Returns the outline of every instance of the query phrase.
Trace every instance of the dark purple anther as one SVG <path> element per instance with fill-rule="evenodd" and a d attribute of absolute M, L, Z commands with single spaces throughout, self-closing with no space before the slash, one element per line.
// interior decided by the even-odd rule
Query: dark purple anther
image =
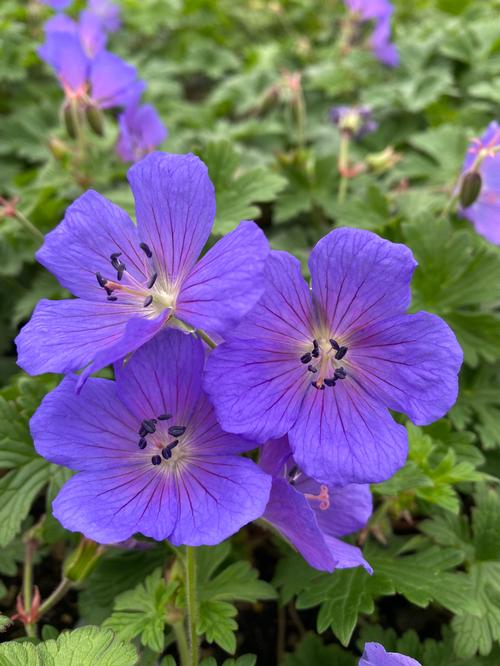
<path fill-rule="evenodd" d="M 163 448 L 162 453 L 163 458 L 164 458 L 167 460 L 171 458 L 172 456 L 172 454 L 170 449 L 167 445 L 167 447 Z"/>
<path fill-rule="evenodd" d="M 138 443 L 139 448 L 142 450 L 147 446 L 147 440 L 143 437 L 142 436 Z"/>
<path fill-rule="evenodd" d="M 98 272 L 95 274 L 98 282 L 101 287 L 105 288 L 107 282 L 103 277 L 100 272 Z"/>
<path fill-rule="evenodd" d="M 152 256 L 152 252 L 148 245 L 146 243 L 142 242 L 140 243 L 140 247 L 144 252 L 148 258 L 151 258 Z"/>
<path fill-rule="evenodd" d="M 161 463 L 161 459 L 160 455 L 154 455 L 153 457 L 152 455 L 151 461 L 153 465 L 158 465 Z"/>
<path fill-rule="evenodd" d="M 126 269 L 126 268 L 125 264 L 121 263 L 118 265 L 117 272 L 117 278 L 120 282 L 122 280 L 123 274 Z"/>
<path fill-rule="evenodd" d="M 155 433 L 156 429 L 155 424 L 150 420 L 145 420 L 142 422 L 142 426 L 146 432 L 146 433 L 151 434 Z"/>
<path fill-rule="evenodd" d="M 119 299 L 115 296 L 107 296 L 107 300 L 113 302 L 117 301 Z"/>
<path fill-rule="evenodd" d="M 160 414 L 157 418 L 161 421 L 170 419 L 172 416 L 173 415 L 166 413 L 162 413 L 164 414 Z"/>
<path fill-rule="evenodd" d="M 318 371 L 317 368 L 316 368 L 312 365 L 308 365 L 308 368 L 307 368 L 309 372 L 316 373 Z"/>
<path fill-rule="evenodd" d="M 171 436 L 175 437 L 179 437 L 183 435 L 186 431 L 186 427 L 182 426 L 172 426 L 168 428 L 168 432 Z"/>
<path fill-rule="evenodd" d="M 320 390 L 324 390 L 325 388 L 325 386 L 323 384 L 319 386 L 318 385 L 316 381 L 312 381 L 311 384 L 315 389 Z"/>
<path fill-rule="evenodd" d="M 335 369 L 334 373 L 334 377 L 336 380 L 341 379 L 346 379 L 344 378 L 348 375 L 347 374 L 344 368 L 342 367 Z"/>
<path fill-rule="evenodd" d="M 300 357 L 300 361 L 305 364 L 310 362 L 312 358 L 312 357 L 311 353 L 307 352 Z"/>
<path fill-rule="evenodd" d="M 148 307 L 153 301 L 153 296 L 150 295 L 144 300 L 143 307 Z"/>
<path fill-rule="evenodd" d="M 324 384 L 329 387 L 331 387 L 335 386 L 336 383 L 335 378 L 325 378 L 324 380 Z"/>
<path fill-rule="evenodd" d="M 335 351 L 338 351 L 340 348 L 339 344 L 333 339 L 329 339 L 329 341 L 332 347 Z"/>
<path fill-rule="evenodd" d="M 335 355 L 335 359 L 340 360 L 345 356 L 348 350 L 348 348 L 343 346 L 341 346 Z"/>
<path fill-rule="evenodd" d="M 147 284 L 147 288 L 152 288 L 155 283 L 157 279 L 158 275 L 157 273 L 154 273 L 149 280 Z"/>

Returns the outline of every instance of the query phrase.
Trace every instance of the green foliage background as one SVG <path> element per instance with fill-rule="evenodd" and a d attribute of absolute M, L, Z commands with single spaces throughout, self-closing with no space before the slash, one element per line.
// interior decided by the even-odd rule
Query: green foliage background
<path fill-rule="evenodd" d="M 500 2 L 496 0 L 397 0 L 394 27 L 402 65 L 393 71 L 383 67 L 364 48 L 345 49 L 342 40 L 343 3 L 335 0 L 121 0 L 124 27 L 111 37 L 110 48 L 135 66 L 148 84 L 146 100 L 155 104 L 170 133 L 163 150 L 198 153 L 206 162 L 217 192 L 216 237 L 229 232 L 244 218 L 255 218 L 264 228 L 273 247 L 295 253 L 304 263 L 313 244 L 335 225 L 362 227 L 409 246 L 419 263 L 413 284 L 412 311 L 424 309 L 441 315 L 454 330 L 466 354 L 458 402 L 447 417 L 424 429 L 408 424 L 411 454 L 405 467 L 387 482 L 373 487 L 377 509 L 362 539 L 375 575 L 356 569 L 321 575 L 274 536 L 257 528 L 246 529 L 227 544 L 199 551 L 201 603 L 199 633 L 205 638 L 205 666 L 256 663 L 251 655 L 225 661 L 224 653 L 258 652 L 258 663 L 275 663 L 275 634 L 281 635 L 278 651 L 285 666 L 355 664 L 365 640 L 377 640 L 430 666 L 492 666 L 500 661 L 500 250 L 477 236 L 469 223 L 443 213 L 456 182 L 468 142 L 500 114 Z M 133 214 L 133 203 L 125 180 L 126 166 L 115 157 L 116 119 L 108 112 L 104 138 L 88 136 L 84 159 L 77 159 L 60 121 L 61 92 L 54 78 L 35 53 L 51 10 L 34 1 L 4 0 L 0 4 L 0 195 L 19 198 L 18 208 L 43 234 L 56 226 L 73 199 L 91 186 Z M 6 615 L 12 614 L 27 535 L 37 543 L 36 576 L 44 597 L 51 592 L 52 573 L 78 543 L 78 536 L 65 532 L 51 516 L 50 502 L 69 473 L 36 456 L 27 421 L 45 393 L 55 386 L 57 377 L 24 377 L 16 366 L 12 339 L 39 299 L 69 296 L 33 259 L 39 241 L 13 217 L 0 219 L 0 570 L 0 606 Z M 72 654 L 80 654 L 78 664 L 175 664 L 176 611 L 185 605 L 182 577 L 170 568 L 174 556 L 163 543 L 142 551 L 110 549 L 100 557 L 92 572 L 71 595 L 70 627 L 80 623 L 101 626 L 60 634 L 65 621 L 56 609 L 45 620 L 40 644 L 14 642 L 22 633 L 2 617 L 3 639 L 12 641 L 0 647 L 0 664 L 68 664 Z M 327 118 L 332 104 L 371 104 L 380 129 L 352 146 L 351 160 L 371 166 L 350 181 L 346 202 L 337 202 L 339 134 Z M 252 622 L 270 625 L 260 645 L 244 637 Z M 292 72 L 301 72 L 301 98 L 297 98 L 289 84 Z"/>

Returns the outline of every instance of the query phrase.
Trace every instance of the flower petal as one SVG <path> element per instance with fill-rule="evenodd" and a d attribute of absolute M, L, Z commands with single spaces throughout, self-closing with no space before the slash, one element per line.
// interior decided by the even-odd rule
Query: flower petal
<path fill-rule="evenodd" d="M 444 416 L 456 401 L 458 390 L 458 374 L 463 358 L 463 354 L 454 334 L 447 324 L 436 315 L 421 312 L 413 315 L 402 315 L 372 324 L 350 338 L 349 362 L 353 367 L 352 371 L 365 390 L 391 409 L 406 413 L 417 425 L 426 425 Z"/>
<path fill-rule="evenodd" d="M 259 302 L 243 320 L 229 340 L 215 349 L 209 357 L 205 374 L 205 388 L 215 407 L 219 421 L 225 430 L 243 434 L 261 443 L 285 435 L 296 420 L 305 390 L 311 381 L 299 360 L 304 344 L 311 344 L 312 315 L 309 289 L 300 274 L 300 263 L 286 253 L 272 252 L 266 266 L 267 288 Z"/>
<path fill-rule="evenodd" d="M 254 222 L 243 221 L 236 229 L 217 242 L 195 266 L 183 284 L 176 306 L 176 316 L 191 325 L 209 332 L 213 331 L 222 333 L 235 326 L 244 315 L 253 307 L 264 291 L 264 263 L 269 254 L 269 245 L 263 233 Z"/>
<path fill-rule="evenodd" d="M 274 478 L 273 482 L 269 502 L 266 508 L 263 518 L 280 532 L 283 537 L 292 544 L 311 566 L 322 571 L 332 572 L 336 566 L 331 552 L 317 523 L 315 515 L 304 496 L 293 488 L 286 480 Z"/>
<path fill-rule="evenodd" d="M 76 470 L 109 469 L 123 464 L 124 459 L 144 458 L 137 446 L 137 420 L 118 398 L 115 381 L 93 378 L 87 382 L 78 396 L 75 391 L 77 380 L 76 375 L 65 378 L 58 387 L 46 396 L 30 421 L 30 427 L 37 452 L 51 462 Z"/>
<path fill-rule="evenodd" d="M 126 363 L 118 363 L 115 367 L 116 382 L 120 398 L 139 419 L 150 418 L 166 413 L 185 418 L 186 423 L 190 420 L 193 411 L 200 397 L 201 390 L 200 379 L 204 364 L 204 352 L 201 342 L 193 336 L 174 329 L 168 329 L 160 332 L 146 345 L 136 351 Z"/>
<path fill-rule="evenodd" d="M 365 559 L 360 548 L 324 533 L 324 538 L 327 545 L 335 562 L 335 569 L 342 569 L 353 568 L 361 566 L 370 574 L 373 574 L 373 569 Z"/>
<path fill-rule="evenodd" d="M 287 436 L 267 442 L 261 449 L 259 459 L 259 465 L 268 473 L 275 477 L 284 476 L 287 462 L 293 463 L 292 455 Z"/>
<path fill-rule="evenodd" d="M 36 307 L 31 319 L 22 329 L 16 339 L 18 354 L 18 364 L 28 373 L 34 375 L 47 372 L 64 373 L 79 369 L 92 361 L 99 349 L 115 344 L 123 335 L 131 311 L 128 306 L 118 304 L 90 302 L 77 299 L 54 301 L 42 299 Z"/>
<path fill-rule="evenodd" d="M 186 276 L 195 263 L 210 234 L 215 216 L 215 193 L 206 167 L 201 160 L 192 154 L 179 155 L 156 152 L 149 155 L 129 170 L 128 177 L 135 199 L 138 228 L 141 240 L 147 243 L 153 251 L 159 274 L 165 283 L 172 285 L 178 280 Z"/>
<path fill-rule="evenodd" d="M 74 294 L 87 299 L 105 302 L 106 296 L 104 289 L 97 282 L 96 273 L 99 272 L 106 278 L 116 279 L 116 272 L 111 265 L 110 258 L 111 253 L 121 252 L 120 260 L 134 279 L 143 283 L 150 272 L 145 254 L 140 249 L 137 231 L 132 221 L 126 213 L 97 192 L 89 190 L 75 201 L 67 210 L 63 221 L 52 231 L 46 235 L 44 243 L 36 254 L 37 260 L 57 277 L 60 283 Z"/>
<path fill-rule="evenodd" d="M 309 261 L 314 296 L 317 301 L 322 318 L 333 335 L 341 336 L 358 329 L 380 319 L 405 312 L 409 305 L 411 296 L 410 285 L 411 277 L 416 264 L 411 252 L 406 246 L 389 242 L 368 231 L 357 229 L 344 228 L 334 230 L 318 242 L 311 254 Z"/>
<path fill-rule="evenodd" d="M 262 516 L 269 498 L 271 478 L 249 459 L 235 456 L 211 456 L 194 458 L 184 465 L 177 477 L 179 500 L 179 511 L 177 523 L 169 538 L 174 545 L 184 544 L 193 546 L 217 544 L 238 531 L 242 526 Z"/>
<path fill-rule="evenodd" d="M 407 433 L 404 427 L 394 422 L 387 409 L 364 392 L 349 376 L 332 389 L 308 391 L 296 423 L 288 435 L 295 461 L 308 476 L 328 485 L 345 485 L 351 483 L 375 483 L 388 479 L 404 464 L 407 454 Z"/>
<path fill-rule="evenodd" d="M 92 97 L 101 108 L 105 109 L 117 106 L 126 106 L 136 101 L 145 88 L 145 83 L 137 79 L 136 69 L 114 54 L 101 50 L 91 63 L 90 77 Z"/>
<path fill-rule="evenodd" d="M 87 78 L 89 63 L 88 59 L 84 52 L 79 39 L 77 36 L 69 33 L 51 31 L 46 34 L 46 41 L 38 50 L 39 57 L 52 67 L 64 87 L 74 92 L 81 90 L 85 83 Z"/>
<path fill-rule="evenodd" d="M 178 499 L 172 475 L 165 475 L 160 467 L 155 467 L 145 461 L 135 465 L 119 465 L 89 472 L 80 472 L 65 484 L 53 502 L 53 514 L 66 529 L 83 533 L 86 537 L 103 544 L 114 543 L 125 540 L 138 532 L 158 540 L 167 539 L 178 516 Z"/>
<path fill-rule="evenodd" d="M 364 651 L 358 666 L 421 666 L 419 662 L 412 658 L 398 653 L 388 653 L 381 644 L 373 642 L 365 643 Z"/>

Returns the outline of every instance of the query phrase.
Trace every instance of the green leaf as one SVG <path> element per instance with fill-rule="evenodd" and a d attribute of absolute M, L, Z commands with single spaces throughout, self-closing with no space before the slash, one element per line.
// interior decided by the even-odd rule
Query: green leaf
<path fill-rule="evenodd" d="M 258 600 L 275 599 L 277 594 L 274 588 L 268 583 L 258 579 L 258 572 L 251 567 L 249 563 L 245 561 L 241 561 L 230 565 L 200 588 L 200 599 L 205 600 L 223 600 L 230 601 L 239 600 L 252 603 Z"/>
<path fill-rule="evenodd" d="M 110 617 L 103 624 L 103 628 L 112 628 L 120 639 L 128 641 L 140 635 L 142 644 L 157 652 L 162 652 L 165 645 L 164 635 L 167 622 L 167 604 L 171 603 L 179 585 L 178 581 L 166 583 L 162 575 L 162 570 L 159 568 L 133 589 L 119 595 L 115 600 L 114 608 Z"/>
<path fill-rule="evenodd" d="M 237 622 L 233 619 L 237 614 L 237 610 L 234 605 L 223 601 L 215 601 L 205 600 L 200 603 L 198 623 L 197 630 L 198 634 L 203 635 L 209 643 L 215 642 L 228 653 L 233 654 L 236 649 L 236 638 L 235 633 L 238 627 Z"/>
<path fill-rule="evenodd" d="M 203 154 L 203 158 L 207 166 L 216 191 L 216 218 L 213 231 L 217 234 L 224 234 L 234 230 L 242 219 L 252 219 L 260 215 L 259 208 L 254 204 L 273 200 L 286 184 L 285 179 L 280 175 L 260 166 L 245 170 L 240 168 L 240 159 L 232 144 L 228 141 L 222 140 L 208 144 Z"/>
<path fill-rule="evenodd" d="M 89 626 L 60 634 L 57 640 L 50 640 L 37 645 L 27 642 L 22 643 L 12 642 L 0 645 L 0 663 L 4 666 L 66 666 L 73 663 L 82 666 L 132 666 L 138 663 L 138 657 L 134 647 L 121 642 L 111 631 Z"/>
<path fill-rule="evenodd" d="M 320 637 L 314 634 L 307 634 L 301 641 L 294 654 L 287 654 L 284 661 L 284 666 L 355 666 L 355 657 L 336 645 L 324 645 Z"/>

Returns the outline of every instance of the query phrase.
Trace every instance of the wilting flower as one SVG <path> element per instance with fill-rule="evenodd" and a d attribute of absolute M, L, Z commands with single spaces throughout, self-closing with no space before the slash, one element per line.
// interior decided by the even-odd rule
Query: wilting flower
<path fill-rule="evenodd" d="M 322 483 L 340 485 L 383 481 L 403 465 L 407 454 L 407 430 L 393 420 L 388 409 L 404 412 L 418 425 L 428 424 L 443 416 L 457 399 L 457 376 L 462 360 L 462 352 L 453 333 L 444 321 L 435 315 L 426 313 L 405 314 L 410 302 L 410 280 L 416 264 L 410 250 L 405 246 L 389 242 L 368 231 L 356 229 L 336 229 L 318 242 L 309 259 L 312 293 L 301 275 L 299 262 L 287 253 L 273 252 L 266 265 L 267 287 L 261 299 L 226 341 L 213 351 L 207 363 L 206 387 L 213 400 L 221 425 L 227 431 L 243 434 L 262 443 L 288 434 L 293 456 L 303 472 Z"/>
<path fill-rule="evenodd" d="M 91 59 L 104 49 L 107 39 L 107 34 L 102 25 L 101 21 L 93 14 L 85 10 L 80 15 L 78 22 L 63 14 L 58 14 L 54 16 L 45 23 L 44 28 L 46 35 L 53 33 L 60 33 L 72 35 L 78 39 L 87 57 Z M 39 53 L 45 61 L 44 53 L 47 47 L 43 46 L 39 49 Z"/>
<path fill-rule="evenodd" d="M 196 156 L 153 153 L 130 169 L 128 175 L 136 204 L 137 228 L 124 211 L 94 191 L 87 191 L 69 207 L 63 221 L 48 235 L 36 256 L 39 261 L 59 279 L 60 283 L 79 298 L 75 300 L 52 301 L 42 300 L 36 308 L 31 320 L 22 330 L 17 339 L 19 363 L 28 373 L 68 372 L 90 364 L 81 377 L 82 381 L 92 372 L 124 357 L 151 338 L 168 323 L 178 325 L 180 320 L 194 328 L 201 328 L 210 333 L 221 333 L 234 326 L 261 296 L 264 286 L 263 266 L 270 250 L 264 235 L 254 222 L 245 221 L 218 242 L 197 262 L 198 257 L 210 234 L 215 216 L 215 193 L 205 165 Z"/>
<path fill-rule="evenodd" d="M 341 106 L 333 106 L 330 111 L 330 121 L 337 126 L 341 132 L 345 132 L 357 139 L 367 134 L 375 131 L 379 124 L 374 120 L 371 108 L 367 106 Z"/>
<path fill-rule="evenodd" d="M 387 652 L 381 644 L 373 642 L 365 643 L 364 651 L 358 666 L 421 666 L 419 662 L 412 658 L 399 653 Z"/>
<path fill-rule="evenodd" d="M 114 32 L 118 30 L 121 24 L 120 15 L 120 9 L 118 5 L 110 0 L 89 0 L 88 5 L 88 10 L 100 19 L 101 22 L 108 32 Z"/>
<path fill-rule="evenodd" d="M 251 442 L 223 432 L 216 421 L 213 409 L 200 385 L 204 362 L 204 350 L 199 339 L 179 331 L 167 330 L 142 348 L 125 364 L 116 366 L 116 381 L 92 378 L 85 385 L 80 394 L 75 393 L 76 377 L 68 377 L 46 397 L 31 420 L 31 428 L 37 452 L 54 463 L 67 466 L 79 473 L 65 484 L 53 503 L 53 513 L 66 529 L 81 532 L 87 537 L 101 543 L 121 542 L 138 532 L 158 540 L 168 539 L 176 545 L 213 545 L 228 537 L 244 525 L 262 515 L 269 497 L 271 478 L 249 459 L 237 455 L 254 447 Z"/>
<path fill-rule="evenodd" d="M 68 102 L 84 106 L 89 105 L 104 109 L 119 106 L 126 106 L 138 99 L 145 86 L 143 81 L 138 80 L 135 68 L 117 56 L 104 50 L 99 51 L 93 59 L 87 55 L 78 36 L 69 32 L 50 30 L 46 35 L 46 41 L 38 50 L 39 56 L 53 68 L 61 84 Z"/>
<path fill-rule="evenodd" d="M 363 566 L 371 573 L 372 569 L 364 559 L 359 548 L 344 542 L 339 538 L 359 530 L 365 526 L 372 512 L 372 497 L 368 486 L 351 484 L 343 487 L 320 484 L 301 473 L 293 459 L 287 437 L 268 443 L 263 447 L 260 462 L 261 467 L 273 477 L 272 487 L 269 501 L 263 519 L 273 526 L 293 545 L 309 564 L 317 569 L 330 572 L 337 568 L 347 568 Z"/>
<path fill-rule="evenodd" d="M 484 236 L 490 242 L 500 245 L 500 151 L 500 125 L 494 120 L 488 127 L 480 139 L 473 140 L 469 147 L 462 169 L 462 179 L 468 173 L 475 164 L 481 179 L 481 186 L 479 195 L 471 206 L 460 209 L 460 214 L 472 222 L 477 232 Z"/>
<path fill-rule="evenodd" d="M 394 10 L 390 0 L 344 0 L 345 4 L 354 15 L 358 16 L 361 21 L 370 21 L 374 22 L 374 31 L 371 36 L 370 40 L 370 44 L 375 56 L 384 64 L 391 67 L 396 67 L 399 63 L 399 55 L 395 46 L 391 41 L 391 18 Z"/>
<path fill-rule="evenodd" d="M 120 132 L 117 145 L 117 153 L 124 162 L 137 161 L 152 151 L 164 141 L 168 133 L 155 108 L 150 105 L 139 106 L 134 104 L 129 106 L 119 117 Z"/>

